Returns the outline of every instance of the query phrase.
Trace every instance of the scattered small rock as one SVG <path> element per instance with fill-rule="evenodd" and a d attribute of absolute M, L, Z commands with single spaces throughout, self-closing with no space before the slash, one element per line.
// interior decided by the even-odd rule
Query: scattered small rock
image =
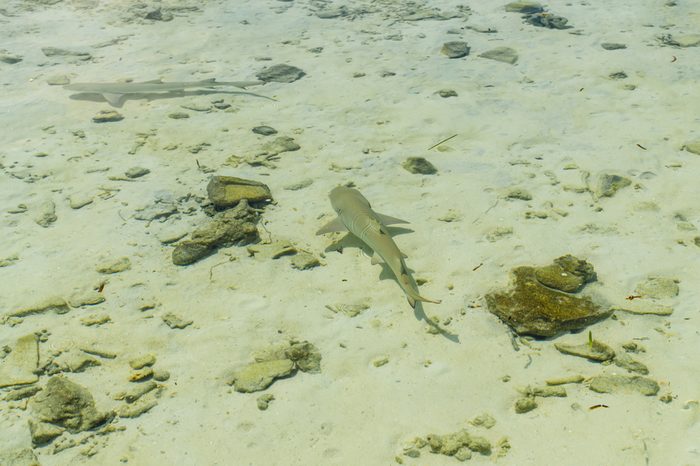
<path fill-rule="evenodd" d="M 184 112 L 174 112 L 169 114 L 168 113 L 168 117 L 172 119 L 186 119 L 190 118 L 190 115 L 188 113 Z"/>
<path fill-rule="evenodd" d="M 163 314 L 162 319 L 165 324 L 172 329 L 183 329 L 192 324 L 193 320 L 188 319 L 184 319 L 172 313 L 168 313 L 164 315 Z"/>
<path fill-rule="evenodd" d="M 635 292 L 645 298 L 659 299 L 672 298 L 679 294 L 678 280 L 670 278 L 660 277 L 650 277 L 637 285 Z"/>
<path fill-rule="evenodd" d="M 469 55 L 470 48 L 466 42 L 460 41 L 451 41 L 443 44 L 441 51 L 442 54 L 446 55 L 449 59 L 461 58 Z"/>
<path fill-rule="evenodd" d="M 38 337 L 33 333 L 17 339 L 13 346 L 11 351 L 4 359 L 0 359 L 0 387 L 5 387 L 19 385 L 31 384 L 38 381 L 38 377 L 36 373 L 39 361 Z"/>
<path fill-rule="evenodd" d="M 266 68 L 256 74 L 257 78 L 265 83 L 270 82 L 291 83 L 303 77 L 306 73 L 302 70 L 296 67 L 284 64 L 278 64 Z"/>
<path fill-rule="evenodd" d="M 522 397 L 517 399 L 514 405 L 515 412 L 519 414 L 526 413 L 533 410 L 537 408 L 538 404 L 534 397 L 528 396 Z"/>
<path fill-rule="evenodd" d="M 275 379 L 288 376 L 294 371 L 294 363 L 288 359 L 282 359 L 280 360 L 266 361 L 253 363 L 243 367 L 235 372 L 229 384 L 234 385 L 234 389 L 238 392 L 247 393 L 264 390 L 270 386 Z"/>
<path fill-rule="evenodd" d="M 700 139 L 698 140 L 690 141 L 683 145 L 681 149 L 694 154 L 696 155 L 700 155 Z"/>
<path fill-rule="evenodd" d="M 37 212 L 33 220 L 39 225 L 46 228 L 53 224 L 57 219 L 55 202 L 48 200 L 40 204 L 37 208 Z"/>
<path fill-rule="evenodd" d="M 331 311 L 335 313 L 340 313 L 344 314 L 349 317 L 355 317 L 363 312 L 368 309 L 369 309 L 369 305 L 364 303 L 360 304 L 344 304 L 326 305 L 325 307 Z"/>
<path fill-rule="evenodd" d="M 519 1 L 508 3 L 505 7 L 505 12 L 513 12 L 527 14 L 541 13 L 545 10 L 539 3 L 530 1 Z"/>
<path fill-rule="evenodd" d="M 589 388 L 593 391 L 600 393 L 614 393 L 621 392 L 625 393 L 636 392 L 640 393 L 646 396 L 652 396 L 657 394 L 660 388 L 657 382 L 649 378 L 638 376 L 606 375 L 593 376 L 589 381 Z"/>
<path fill-rule="evenodd" d="M 150 170 L 146 168 L 140 167 L 132 167 L 125 172 L 125 176 L 130 179 L 134 179 L 139 178 L 146 175 L 150 173 Z"/>
<path fill-rule="evenodd" d="M 510 64 L 514 64 L 518 61 L 518 56 L 517 52 L 513 49 L 508 47 L 496 47 L 480 54 L 479 57 L 490 59 Z"/>
<path fill-rule="evenodd" d="M 74 194 L 69 197 L 69 204 L 72 209 L 79 209 L 87 205 L 92 204 L 93 200 L 92 196 L 85 194 Z"/>
<path fill-rule="evenodd" d="M 526 201 L 532 200 L 532 195 L 528 191 L 523 188 L 511 188 L 506 194 L 506 198 L 509 199 L 523 200 Z"/>
<path fill-rule="evenodd" d="M 625 177 L 615 174 L 608 174 L 606 173 L 599 176 L 596 186 L 592 191 L 597 198 L 604 197 L 611 197 L 616 194 L 618 190 L 631 185 L 631 180 Z"/>
<path fill-rule="evenodd" d="M 610 43 L 604 42 L 606 43 L 601 43 L 601 47 L 606 50 L 616 50 L 625 49 L 628 47 L 624 44 L 618 43 Z"/>
<path fill-rule="evenodd" d="M 137 370 L 141 369 L 145 367 L 154 365 L 156 361 L 156 357 L 151 353 L 149 353 L 130 360 L 129 364 L 131 368 Z"/>
<path fill-rule="evenodd" d="M 687 47 L 692 47 L 700 45 L 700 34 L 683 34 L 677 35 L 665 34 L 659 37 L 662 44 L 671 46 L 684 48 Z"/>
<path fill-rule="evenodd" d="M 437 168 L 431 163 L 423 157 L 408 157 L 401 166 L 405 169 L 411 173 L 415 174 L 432 175 L 437 173 Z"/>
<path fill-rule="evenodd" d="M 70 83 L 70 78 L 66 75 L 54 75 L 49 77 L 48 77 L 46 81 L 48 85 L 53 85 L 51 86 L 60 85 L 66 85 Z"/>
<path fill-rule="evenodd" d="M 257 126 L 252 129 L 252 133 L 253 132 L 260 135 L 267 136 L 277 134 L 277 130 L 271 127 L 267 126 Z"/>
<path fill-rule="evenodd" d="M 112 110 L 102 110 L 95 115 L 91 120 L 96 123 L 115 122 L 123 120 L 125 117 L 116 111 Z"/>
<path fill-rule="evenodd" d="M 23 57 L 19 55 L 11 53 L 6 50 L 2 49 L 0 49 L 0 62 L 8 64 L 15 64 L 21 62 L 23 59 Z"/>
<path fill-rule="evenodd" d="M 302 251 L 294 255 L 291 260 L 291 264 L 294 269 L 301 270 L 308 270 L 320 266 L 320 262 L 318 258 L 312 254 L 307 252 Z"/>
<path fill-rule="evenodd" d="M 552 29 L 567 29 L 572 27 L 567 24 L 569 19 L 544 12 L 539 13 L 529 14 L 524 17 L 526 23 L 536 26 Z"/>
<path fill-rule="evenodd" d="M 272 196 L 269 187 L 263 183 L 257 181 L 244 179 L 230 176 L 213 176 L 207 186 L 207 192 L 209 200 L 218 208 L 228 208 L 237 205 L 241 200 L 245 199 L 249 202 L 259 202 L 271 200 Z"/>
<path fill-rule="evenodd" d="M 456 91 L 452 89 L 442 89 L 437 92 L 440 97 L 445 98 L 453 97 L 457 97 L 458 95 Z"/>
<path fill-rule="evenodd" d="M 563 354 L 571 355 L 585 358 L 594 361 L 601 362 L 610 360 L 615 357 L 615 351 L 607 345 L 599 341 L 591 339 L 586 343 L 573 345 L 564 343 L 554 343 L 555 348 Z"/>
<path fill-rule="evenodd" d="M 112 413 L 106 412 L 98 412 L 91 394 L 86 388 L 73 382 L 63 376 L 53 376 L 49 380 L 43 390 L 34 397 L 30 404 L 32 414 L 35 421 L 49 423 L 67 429 L 70 433 L 75 433 L 90 429 L 105 423 L 112 417 Z"/>
<path fill-rule="evenodd" d="M 256 399 L 258 409 L 262 411 L 267 410 L 271 401 L 275 399 L 274 395 L 270 394 L 264 394 L 260 396 Z"/>
<path fill-rule="evenodd" d="M 71 59 L 76 59 L 82 61 L 88 60 L 92 58 L 91 54 L 88 52 L 83 50 L 69 49 L 60 48 L 52 47 L 44 47 L 41 49 L 45 56 L 50 57 L 61 57 Z"/>
<path fill-rule="evenodd" d="M 96 266 L 96 272 L 103 274 L 113 274 L 122 272 L 131 269 L 131 263 L 129 257 L 122 257 L 117 259 L 111 259 L 107 260 Z"/>

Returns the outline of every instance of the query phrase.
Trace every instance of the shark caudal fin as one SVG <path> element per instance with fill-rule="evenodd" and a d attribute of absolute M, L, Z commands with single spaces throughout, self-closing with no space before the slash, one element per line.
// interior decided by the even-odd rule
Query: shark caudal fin
<path fill-rule="evenodd" d="M 407 273 L 402 273 L 400 279 L 404 286 L 402 286 L 407 297 L 409 304 L 415 309 L 415 301 L 426 302 L 436 304 L 440 304 L 441 300 L 432 299 L 421 296 L 418 292 L 413 283 L 411 279 Z"/>

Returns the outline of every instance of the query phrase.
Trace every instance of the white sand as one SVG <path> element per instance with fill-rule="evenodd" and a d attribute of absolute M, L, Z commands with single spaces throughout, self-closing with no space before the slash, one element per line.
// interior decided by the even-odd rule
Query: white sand
<path fill-rule="evenodd" d="M 172 373 L 156 407 L 136 418 L 117 421 L 126 430 L 95 439 L 94 457 L 82 456 L 82 445 L 51 455 L 51 447 L 34 449 L 41 464 L 228 465 L 389 465 L 412 437 L 467 429 L 494 442 L 506 436 L 512 449 L 502 458 L 475 455 L 471 463 L 515 465 L 700 465 L 700 410 L 700 388 L 698 320 L 700 249 L 692 243 L 700 223 L 700 157 L 679 149 L 698 134 L 700 49 L 660 46 L 657 35 L 698 33 L 699 15 L 692 2 L 549 2 L 549 11 L 567 18 L 574 29 L 552 30 L 524 24 L 518 13 L 504 13 L 503 5 L 472 1 L 470 19 L 400 21 L 404 2 L 347 2 L 348 11 L 368 10 L 354 18 L 319 19 L 313 12 L 324 2 L 239 1 L 210 3 L 197 11 L 175 10 L 173 21 L 128 21 L 131 2 L 62 1 L 52 6 L 12 0 L 0 17 L 2 48 L 24 58 L 17 64 L 0 63 L 1 98 L 0 259 L 18 255 L 16 263 L 0 269 L 0 308 L 3 314 L 49 297 L 95 287 L 105 278 L 94 270 L 103 261 L 129 256 L 132 269 L 106 277 L 105 303 L 96 306 L 26 317 L 20 325 L 0 327 L 0 345 L 11 345 L 18 337 L 47 328 L 51 337 L 39 346 L 43 358 L 52 350 L 93 342 L 119 356 L 68 377 L 90 389 L 100 409 L 116 408 L 115 393 L 129 387 L 127 360 L 150 351 L 157 356 L 156 366 Z M 292 270 L 288 257 L 269 262 L 249 258 L 244 248 L 229 248 L 186 268 L 171 264 L 171 248 L 156 239 L 164 231 L 190 231 L 208 218 L 192 200 L 193 212 L 150 223 L 133 219 L 136 209 L 153 203 L 158 191 L 203 197 L 211 174 L 240 176 L 268 183 L 277 202 L 265 208 L 260 233 L 320 255 L 333 239 L 313 235 L 332 216 L 326 193 L 335 185 L 353 181 L 379 212 L 410 220 L 413 232 L 396 238 L 417 278 L 427 279 L 420 292 L 444 302 L 425 305 L 426 314 L 448 320 L 459 342 L 428 333 L 426 323 L 416 319 L 398 285 L 356 247 L 326 254 L 322 266 L 309 271 Z M 661 386 L 659 396 L 593 393 L 583 385 L 567 385 L 568 398 L 539 398 L 539 408 L 525 414 L 515 414 L 516 388 L 571 374 L 626 373 L 613 365 L 603 366 L 558 353 L 550 341 L 537 341 L 514 352 L 507 327 L 485 309 L 483 294 L 507 284 L 509 269 L 521 265 L 544 265 L 567 252 L 588 260 L 598 272 L 599 282 L 588 287 L 602 302 L 623 307 L 639 282 L 652 275 L 679 279 L 680 290 L 671 317 L 619 315 L 590 327 L 595 337 L 615 347 L 636 338 L 648 350 L 638 356 Z M 126 101 L 121 122 L 96 124 L 90 119 L 108 104 L 69 99 L 70 92 L 45 83 L 50 76 L 67 75 L 75 82 L 106 82 L 120 80 L 251 80 L 263 67 L 280 63 L 298 66 L 308 74 L 292 84 L 271 83 L 251 90 L 278 100 L 223 94 Z M 322 372 L 276 381 L 266 392 L 276 396 L 267 412 L 256 409 L 257 394 L 237 394 L 225 382 L 230 371 L 251 361 L 251 352 L 290 337 L 311 341 L 323 353 Z M 223 165 L 229 156 L 253 153 L 268 139 L 250 131 L 263 123 L 300 143 L 301 151 L 282 153 L 275 169 Z M 0 450 L 31 447 L 26 410 L 0 409 Z M 596 202 L 590 192 L 565 191 L 566 184 L 584 187 L 583 172 L 621 174 L 634 184 Z M 42 55 L 42 46 L 88 49 L 94 60 L 77 64 Z M 427 157 L 440 171 L 434 176 L 411 175 L 400 164 L 409 156 Z M 497 45 L 511 47 L 520 55 L 515 66 L 477 57 Z M 330 313 L 325 304 L 365 302 L 371 307 L 355 319 Z M 464 39 L 471 47 L 470 57 L 452 60 L 439 53 L 443 42 Z M 58 220 L 46 229 L 33 222 L 40 204 L 53 200 Z M 237 111 L 201 113 L 181 109 L 183 104 L 208 104 L 221 98 Z M 420 459 L 403 458 L 405 464 L 456 465 L 458 460 L 424 451 Z M 170 312 L 195 322 L 184 330 L 169 329 L 160 317 Z M 133 182 L 109 181 L 134 165 L 152 172 Z M 490 431 L 469 426 L 467 421 L 486 411 L 498 421 Z M 103 311 L 112 321 L 96 328 L 82 325 L 79 319 Z M 531 192 L 532 201 L 509 201 L 503 196 L 514 186 Z M 511 227 L 514 233 L 492 243 L 484 237 L 496 227 Z M 67 200 L 74 195 L 91 196 L 95 202 L 75 211 Z M 429 4 L 450 13 L 462 2 L 436 1 Z M 282 188 L 309 178 L 314 184 L 297 192 Z M 605 51 L 601 42 L 624 42 L 626 50 Z M 452 208 L 462 219 L 449 223 L 437 220 Z M 498 29 L 490 35 L 463 28 L 474 24 Z M 154 300 L 155 310 L 138 311 L 139 299 Z M 135 154 L 129 154 L 143 132 L 151 135 Z M 555 341 L 581 342 L 584 334 L 562 336 Z M 546 219 L 525 218 L 528 211 L 547 211 Z M 100 197 L 101 187 L 119 188 L 111 198 Z M 454 89 L 458 97 L 440 98 L 439 89 Z M 166 116 L 181 110 L 191 118 L 177 121 Z M 124 40 L 106 48 L 92 46 L 123 36 Z M 455 133 L 456 137 L 429 152 L 425 149 Z M 205 142 L 210 145 L 195 155 L 187 149 Z M 390 362 L 378 368 L 371 362 L 386 355 Z M 6 213 L 24 203 L 27 213 Z M 628 79 L 608 78 L 622 70 Z"/>

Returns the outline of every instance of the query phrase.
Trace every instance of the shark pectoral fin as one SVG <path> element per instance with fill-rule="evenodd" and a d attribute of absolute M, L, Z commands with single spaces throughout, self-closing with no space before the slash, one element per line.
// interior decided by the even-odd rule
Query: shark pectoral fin
<path fill-rule="evenodd" d="M 380 221 L 385 225 L 402 224 L 406 224 L 410 223 L 410 222 L 400 219 L 386 215 L 377 213 L 378 214 L 376 214 Z"/>
<path fill-rule="evenodd" d="M 374 252 L 371 258 L 371 264 L 374 265 L 378 264 L 383 262 L 382 258 L 375 252 Z"/>
<path fill-rule="evenodd" d="M 137 84 L 162 84 L 163 82 L 164 81 L 160 78 L 156 79 L 147 81 L 140 82 Z"/>
<path fill-rule="evenodd" d="M 322 227 L 316 232 L 316 235 L 320 235 L 335 232 L 340 232 L 347 231 L 347 227 L 343 224 L 339 217 L 338 217 L 333 220 Z"/>
<path fill-rule="evenodd" d="M 409 297 L 407 297 L 408 302 L 411 307 L 415 309 L 416 302 L 413 298 Z"/>
<path fill-rule="evenodd" d="M 104 93 L 102 95 L 110 104 L 111 105 L 115 107 L 119 107 L 121 106 L 123 102 L 124 94 Z"/>
<path fill-rule="evenodd" d="M 401 252 L 402 257 L 404 258 L 408 258 L 408 257 L 405 253 Z"/>

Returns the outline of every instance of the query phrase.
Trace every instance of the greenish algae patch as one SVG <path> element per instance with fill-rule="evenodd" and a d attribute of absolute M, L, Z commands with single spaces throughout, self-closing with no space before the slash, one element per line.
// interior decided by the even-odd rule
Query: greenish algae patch
<path fill-rule="evenodd" d="M 513 289 L 490 293 L 485 296 L 489 311 L 497 316 L 512 328 L 517 333 L 545 337 L 550 337 L 566 331 L 581 329 L 591 324 L 606 318 L 612 314 L 610 310 L 604 311 L 588 297 L 577 297 L 570 294 L 554 290 L 541 284 L 536 277 L 536 269 L 528 266 L 513 268 L 514 284 Z"/>

